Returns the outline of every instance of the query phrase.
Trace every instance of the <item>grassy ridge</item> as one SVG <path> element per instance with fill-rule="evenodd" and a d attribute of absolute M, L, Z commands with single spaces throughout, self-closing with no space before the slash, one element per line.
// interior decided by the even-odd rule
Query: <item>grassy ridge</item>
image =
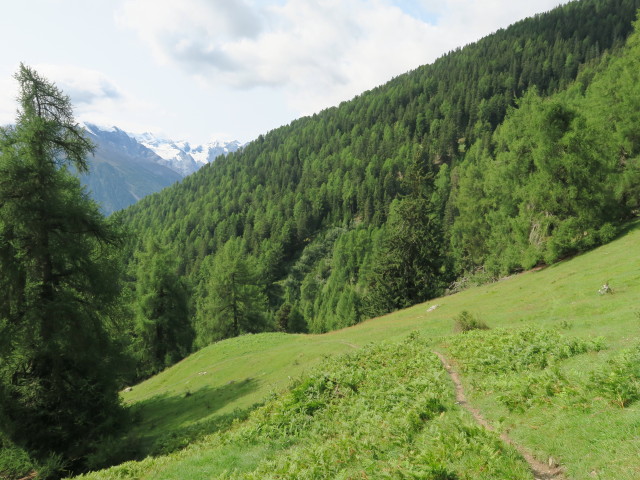
<path fill-rule="evenodd" d="M 465 349 L 471 352 L 474 334 L 453 334 L 453 318 L 467 309 L 493 328 L 481 335 L 495 336 L 497 327 L 509 332 L 532 328 L 543 334 L 526 344 L 535 349 L 538 342 L 558 344 L 558 336 L 570 339 L 569 345 L 591 345 L 571 350 L 576 354 L 550 361 L 529 375 L 512 372 L 497 381 L 495 373 L 465 369 L 464 378 L 472 400 L 489 419 L 544 460 L 550 456 L 564 465 L 570 478 L 637 479 L 640 475 L 637 459 L 640 452 L 640 410 L 635 399 L 623 407 L 607 394 L 606 378 L 618 368 L 620 376 L 634 379 L 633 372 L 625 373 L 624 350 L 633 348 L 640 341 L 639 299 L 640 287 L 640 259 L 637 254 L 640 230 L 634 223 L 625 235 L 608 245 L 551 267 L 526 273 L 376 319 L 351 328 L 323 335 L 296 335 L 274 334 L 247 336 L 221 342 L 204 349 L 170 369 L 123 394 L 125 401 L 133 405 L 140 417 L 135 433 L 144 437 L 143 451 L 170 446 L 172 437 L 181 446 L 179 437 L 200 441 L 183 450 L 96 474 L 88 478 L 175 478 L 158 476 L 160 471 L 186 475 L 178 478 L 202 478 L 202 467 L 210 477 L 220 476 L 225 469 L 240 468 L 249 476 L 265 468 L 261 461 L 271 461 L 269 469 L 303 455 L 304 448 L 321 448 L 311 430 L 297 438 L 308 439 L 306 447 L 286 437 L 255 440 L 244 444 L 231 442 L 219 447 L 246 425 L 255 423 L 260 414 L 228 431 L 226 419 L 245 416 L 252 405 L 263 402 L 275 392 L 283 392 L 293 379 L 304 378 L 327 356 L 356 350 L 372 342 L 399 341 L 415 330 L 429 340 L 423 350 L 440 349 L 465 365 Z M 598 296 L 597 291 L 607 281 L 615 293 Z M 338 422 L 349 410 L 334 409 L 331 415 Z M 444 469 L 452 466 L 451 460 L 440 459 Z M 274 408 L 274 402 L 282 401 L 278 396 L 263 408 Z M 324 364 L 324 370 L 338 368 L 335 363 Z M 494 353 L 506 361 L 511 353 Z M 345 469 L 353 473 L 365 463 Z M 227 433 L 206 436 L 217 429 Z M 462 342 L 460 349 L 451 348 L 456 341 Z M 528 386 L 542 384 L 543 388 L 537 390 Z M 344 428 L 351 428 L 344 416 Z"/>

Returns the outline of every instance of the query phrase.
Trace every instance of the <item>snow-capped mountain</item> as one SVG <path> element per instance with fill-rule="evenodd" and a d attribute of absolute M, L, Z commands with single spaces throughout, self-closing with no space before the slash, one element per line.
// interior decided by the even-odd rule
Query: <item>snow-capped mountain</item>
<path fill-rule="evenodd" d="M 97 146 L 94 155 L 88 159 L 90 168 L 88 174 L 80 175 L 80 180 L 87 188 L 92 196 L 101 206 L 103 213 L 108 214 L 131 205 L 146 195 L 156 192 L 176 182 L 181 180 L 182 176 L 166 166 L 162 165 L 163 159 L 131 137 L 125 132 L 115 127 L 105 128 L 90 124 L 84 125 L 88 138 Z"/>
<path fill-rule="evenodd" d="M 188 141 L 173 141 L 168 139 L 162 138 L 150 133 L 132 135 L 138 142 L 154 152 L 163 159 L 162 164 L 180 174 L 184 176 L 188 175 L 194 172 L 204 165 L 211 162 L 220 155 L 224 155 L 237 150 L 242 146 L 239 141 L 225 142 L 215 141 L 202 145 L 198 145 L 192 146 Z"/>
<path fill-rule="evenodd" d="M 89 137 L 96 146 L 95 157 L 89 159 L 90 173 L 79 177 L 96 201 L 101 204 L 103 212 L 108 214 L 132 204 L 148 194 L 153 193 L 178 181 L 185 176 L 194 172 L 220 155 L 235 151 L 242 145 L 238 142 L 212 142 L 208 144 L 193 146 L 183 141 L 177 142 L 157 137 L 149 133 L 137 135 L 126 132 L 116 127 L 102 127 L 85 122 L 84 127 Z"/>

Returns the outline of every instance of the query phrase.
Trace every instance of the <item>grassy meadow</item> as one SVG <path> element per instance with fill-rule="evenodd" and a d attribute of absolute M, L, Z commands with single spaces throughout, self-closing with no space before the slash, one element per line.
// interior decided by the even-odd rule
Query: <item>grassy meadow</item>
<path fill-rule="evenodd" d="M 632 223 L 626 233 L 612 243 L 550 267 L 530 271 L 323 335 L 292 335 L 276 333 L 244 336 L 213 344 L 121 395 L 132 408 L 134 423 L 128 437 L 143 459 L 84 476 L 93 479 L 130 478 L 166 479 L 233 478 L 319 478 L 529 479 L 534 478 L 517 452 L 480 427 L 454 401 L 453 385 L 432 351 L 443 352 L 460 372 L 470 401 L 501 432 L 505 432 L 541 460 L 562 465 L 569 479 L 640 479 L 640 256 L 640 226 Z M 454 319 L 466 310 L 491 328 L 454 334 Z M 599 287 L 608 282 L 614 293 L 598 294 Z"/>

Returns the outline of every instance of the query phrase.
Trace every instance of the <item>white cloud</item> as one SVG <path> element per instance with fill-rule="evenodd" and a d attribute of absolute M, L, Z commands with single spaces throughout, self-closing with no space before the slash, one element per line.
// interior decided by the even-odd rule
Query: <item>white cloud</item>
<path fill-rule="evenodd" d="M 504 28 L 518 20 L 549 10 L 563 3 L 567 3 L 568 0 L 538 0 L 534 2 L 526 0 L 448 0 L 444 1 L 430 0 L 421 0 L 422 4 L 428 9 L 436 14 L 438 18 L 438 24 L 447 29 L 451 28 L 457 32 L 471 38 L 463 43 L 468 43 L 482 36 L 486 35 L 500 28 Z"/>
<path fill-rule="evenodd" d="M 98 102 L 106 100 L 118 101 L 122 99 L 123 95 L 119 88 L 104 74 L 95 70 L 69 65 L 38 64 L 34 67 L 39 73 L 49 80 L 55 83 L 65 94 L 69 95 L 75 107 L 89 106 Z"/>
<path fill-rule="evenodd" d="M 126 0 L 118 17 L 121 25 L 135 30 L 161 64 L 179 66 L 207 85 L 245 89 L 264 86 L 284 89 L 292 108 L 305 115 L 336 104 L 418 66 L 432 61 L 445 52 L 473 41 L 514 21 L 558 4 L 559 0 L 540 0 L 536 3 L 525 0 L 418 0 L 411 2 L 404 0 L 287 0 L 251 3 L 247 0 Z"/>
<path fill-rule="evenodd" d="M 70 97 L 76 120 L 107 126 L 113 125 L 114 119 L 118 119 L 117 126 L 121 128 L 136 131 L 150 128 L 148 119 L 157 116 L 167 114 L 154 106 L 141 101 L 121 88 L 117 83 L 99 71 L 73 65 L 39 64 L 33 66 L 36 71 L 52 82 Z"/>
<path fill-rule="evenodd" d="M 224 65 L 228 60 L 220 46 L 245 39 L 256 39 L 262 28 L 262 19 L 249 4 L 242 0 L 127 0 L 116 17 L 119 24 L 136 30 L 140 37 L 151 49 L 156 59 L 164 64 L 176 62 L 187 68 L 200 63 L 210 63 Z"/>

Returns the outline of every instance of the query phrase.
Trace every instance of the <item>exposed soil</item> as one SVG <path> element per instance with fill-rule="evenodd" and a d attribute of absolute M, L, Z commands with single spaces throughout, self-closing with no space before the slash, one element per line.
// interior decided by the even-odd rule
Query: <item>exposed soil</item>
<path fill-rule="evenodd" d="M 33 471 L 28 475 L 19 479 L 20 480 L 32 480 L 37 477 L 38 473 L 39 472 Z"/>
<path fill-rule="evenodd" d="M 500 433 L 501 440 L 515 448 L 523 457 L 528 463 L 535 480 L 568 480 L 560 466 L 556 464 L 552 458 L 546 463 L 537 460 L 527 449 L 513 441 L 506 433 Z M 483 417 L 479 410 L 468 403 L 460 377 L 458 373 L 444 355 L 438 352 L 434 352 L 439 358 L 454 384 L 457 403 L 471 414 L 478 423 L 491 432 L 495 432 L 495 428 Z"/>

